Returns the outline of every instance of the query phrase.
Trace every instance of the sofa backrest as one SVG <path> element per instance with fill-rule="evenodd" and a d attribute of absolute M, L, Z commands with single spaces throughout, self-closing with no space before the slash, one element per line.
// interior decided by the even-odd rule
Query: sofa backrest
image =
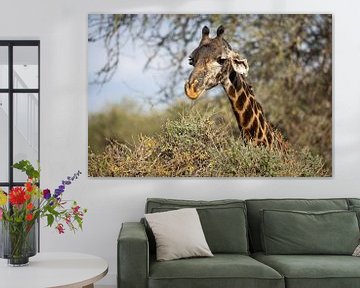
<path fill-rule="evenodd" d="M 249 230 L 250 246 L 251 252 L 255 252 L 262 251 L 261 238 L 261 231 L 260 227 L 261 223 L 261 215 L 260 211 L 264 209 L 294 210 L 303 211 L 318 211 L 341 210 L 348 210 L 348 199 L 254 199 L 252 200 L 246 200 L 247 211 L 248 215 L 247 220 L 248 220 Z"/>
<path fill-rule="evenodd" d="M 156 198 L 147 198 L 145 213 L 153 213 L 162 212 L 184 208 L 196 208 L 201 222 L 204 234 L 210 249 L 214 253 L 226 253 L 249 254 L 249 249 L 247 227 L 247 215 L 245 201 L 241 200 L 233 200 L 229 199 L 225 200 L 205 201 L 183 200 Z M 153 252 L 155 246 L 154 239 L 151 231 L 147 226 L 147 230 L 151 252 Z"/>
<path fill-rule="evenodd" d="M 353 206 L 358 207 L 360 207 L 360 199 L 358 198 L 349 198 L 347 199 L 349 207 L 349 208 Z"/>

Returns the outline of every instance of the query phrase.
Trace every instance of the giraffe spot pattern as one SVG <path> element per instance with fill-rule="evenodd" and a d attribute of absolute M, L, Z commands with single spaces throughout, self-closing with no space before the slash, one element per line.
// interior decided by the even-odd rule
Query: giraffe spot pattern
<path fill-rule="evenodd" d="M 262 107 L 259 102 L 255 99 L 255 96 L 248 90 L 246 91 L 249 95 L 249 98 L 252 104 L 253 108 L 255 112 L 255 114 L 259 114 L 264 112 L 263 111 Z"/>
<path fill-rule="evenodd" d="M 248 105 L 247 105 L 243 114 L 242 125 L 243 127 L 247 127 L 251 120 L 253 113 L 253 111 L 251 106 L 248 102 Z"/>
<path fill-rule="evenodd" d="M 243 86 L 242 82 L 239 78 L 237 72 L 234 70 L 232 70 L 229 75 L 229 78 L 231 82 L 235 88 L 236 91 L 239 91 L 242 87 Z"/>
<path fill-rule="evenodd" d="M 234 114 L 236 118 L 237 122 L 240 132 L 244 131 L 243 130 L 243 129 L 240 122 L 240 116 L 239 112 L 234 109 L 233 110 Z"/>
<path fill-rule="evenodd" d="M 269 145 L 272 145 L 273 141 L 273 137 L 271 132 L 268 126 L 267 125 L 266 137 L 268 141 Z"/>
<path fill-rule="evenodd" d="M 236 108 L 240 111 L 242 111 L 246 102 L 247 102 L 247 98 L 245 93 L 243 90 L 239 95 L 239 96 L 236 102 Z"/>
<path fill-rule="evenodd" d="M 259 127 L 258 122 L 258 118 L 257 120 L 256 115 L 253 119 L 252 123 L 249 129 L 249 133 L 252 138 L 257 138 L 258 129 Z"/>
<path fill-rule="evenodd" d="M 227 90 L 228 98 L 231 103 L 240 131 L 244 131 L 244 136 L 249 140 L 255 141 L 256 145 L 262 145 L 272 147 L 275 140 L 272 130 L 268 123 L 266 122 L 261 104 L 255 99 L 251 85 L 247 84 L 234 70 L 229 75 L 229 80 L 231 81 L 231 85 L 229 85 Z"/>
<path fill-rule="evenodd" d="M 264 113 L 263 110 L 262 106 L 257 102 L 256 103 L 257 107 L 260 112 L 263 113 Z"/>
<path fill-rule="evenodd" d="M 264 118 L 262 114 L 260 114 L 259 117 L 260 125 L 263 130 L 265 130 L 265 123 Z"/>
<path fill-rule="evenodd" d="M 236 95 L 235 90 L 233 86 L 230 86 L 229 91 L 228 93 L 231 98 L 236 98 Z"/>
<path fill-rule="evenodd" d="M 248 94 L 254 95 L 253 90 L 251 85 L 247 84 L 246 85 L 246 90 Z"/>
<path fill-rule="evenodd" d="M 236 79 L 237 74 L 235 70 L 231 70 L 231 72 L 229 74 L 229 80 L 232 82 L 230 83 L 234 83 L 235 77 Z"/>
<path fill-rule="evenodd" d="M 257 102 L 251 94 L 249 97 L 249 99 L 250 103 L 253 109 L 255 115 L 259 114 L 258 113 Z"/>
<path fill-rule="evenodd" d="M 239 97 L 235 103 L 235 107 L 237 111 L 238 110 L 240 112 L 241 112 L 244 106 L 244 102 L 240 100 L 240 99 Z M 246 102 L 246 99 L 245 100 Z"/>

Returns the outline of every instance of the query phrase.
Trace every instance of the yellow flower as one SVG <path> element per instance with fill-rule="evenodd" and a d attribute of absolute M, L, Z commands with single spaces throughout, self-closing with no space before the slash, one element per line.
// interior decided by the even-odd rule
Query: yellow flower
<path fill-rule="evenodd" d="M 7 197 L 4 192 L 0 189 L 0 206 L 3 206 L 7 204 Z"/>

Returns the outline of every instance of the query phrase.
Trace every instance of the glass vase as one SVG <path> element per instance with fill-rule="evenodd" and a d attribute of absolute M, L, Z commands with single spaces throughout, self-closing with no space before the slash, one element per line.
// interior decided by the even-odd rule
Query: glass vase
<path fill-rule="evenodd" d="M 8 266 L 23 266 L 28 265 L 29 261 L 29 257 L 36 255 L 37 250 L 36 223 L 30 227 L 28 222 L 20 221 L 22 222 L 16 222 L 0 221 L 1 228 L 0 257 L 8 260 Z"/>

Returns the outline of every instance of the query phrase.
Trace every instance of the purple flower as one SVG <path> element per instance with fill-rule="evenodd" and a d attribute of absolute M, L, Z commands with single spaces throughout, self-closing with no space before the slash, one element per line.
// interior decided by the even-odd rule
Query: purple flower
<path fill-rule="evenodd" d="M 60 195 L 65 191 L 61 189 L 55 189 L 54 196 L 54 197 L 58 199 Z"/>
<path fill-rule="evenodd" d="M 82 174 L 78 169 L 78 172 L 74 173 L 73 177 L 68 176 L 66 179 L 67 180 L 62 180 L 61 185 L 59 185 L 57 189 L 55 189 L 54 193 L 54 197 L 59 200 L 61 194 L 65 191 L 66 185 L 70 185 L 72 182 L 73 181 L 78 178 L 79 175 Z"/>
<path fill-rule="evenodd" d="M 51 197 L 51 193 L 49 189 L 44 189 L 43 192 L 43 196 L 46 200 L 50 198 Z"/>

